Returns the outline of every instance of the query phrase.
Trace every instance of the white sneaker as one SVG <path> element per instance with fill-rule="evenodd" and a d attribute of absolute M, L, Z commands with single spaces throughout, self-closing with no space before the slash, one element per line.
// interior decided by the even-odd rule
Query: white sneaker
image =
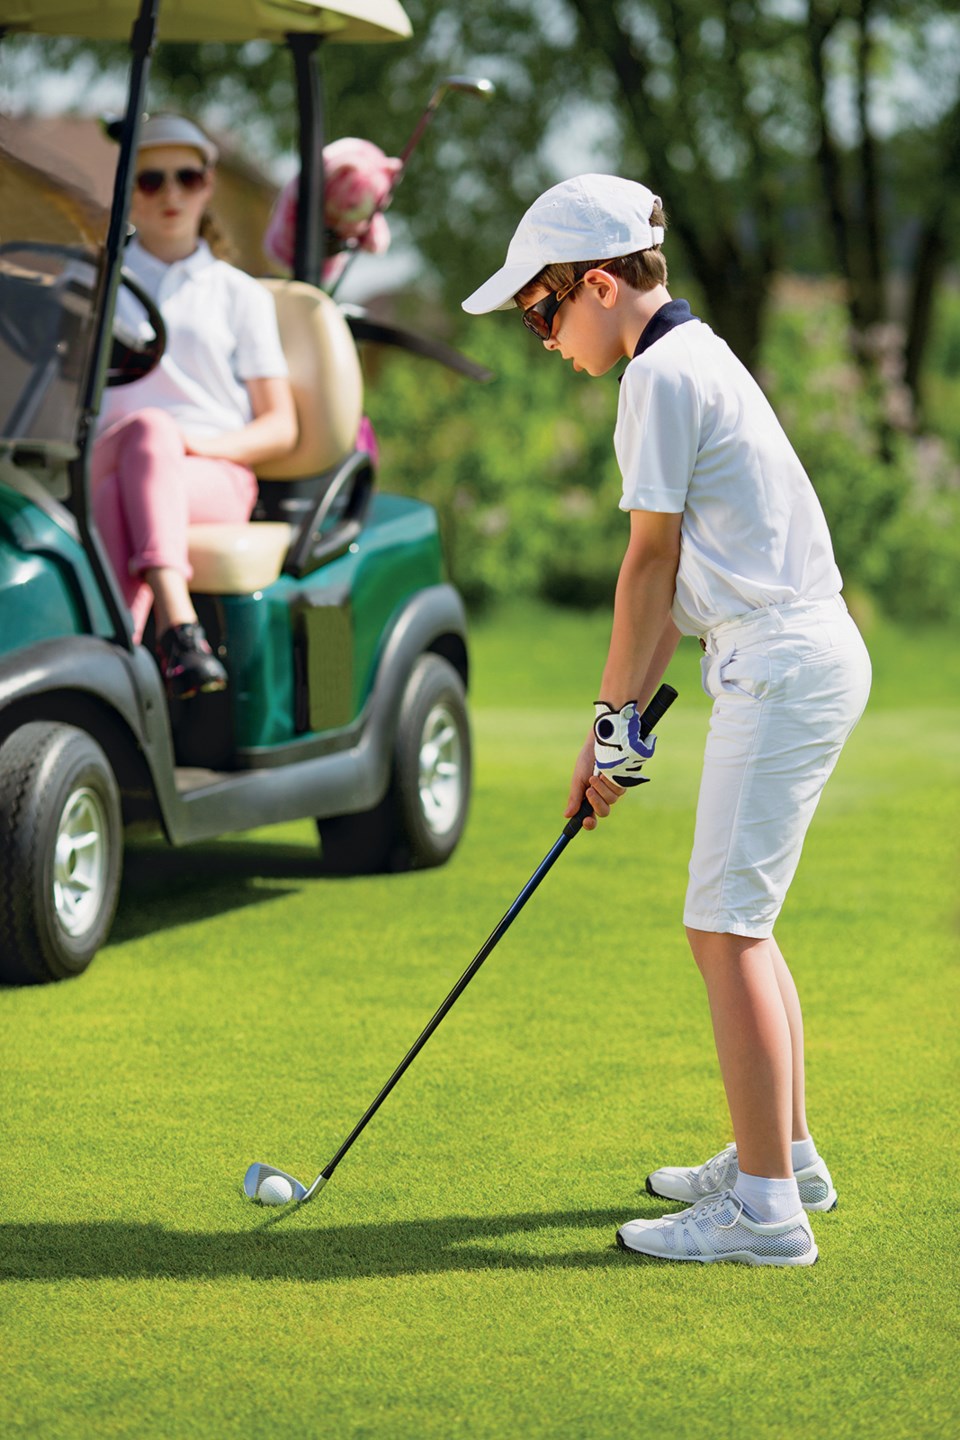
<path fill-rule="evenodd" d="M 803 1210 L 784 1222 L 760 1223 L 748 1217 L 740 1200 L 728 1189 L 718 1195 L 700 1200 L 690 1209 L 652 1221 L 636 1220 L 623 1225 L 617 1232 L 617 1243 L 622 1249 L 654 1258 L 705 1263 L 728 1261 L 760 1266 L 809 1266 L 818 1260 L 818 1249 L 807 1217 Z"/>
<path fill-rule="evenodd" d="M 648 1194 L 658 1198 L 695 1204 L 700 1200 L 734 1188 L 739 1173 L 735 1143 L 730 1145 L 697 1168 L 664 1167 L 647 1176 L 645 1187 Z M 836 1208 L 838 1196 L 825 1162 L 819 1156 L 814 1163 L 795 1172 L 803 1208 L 807 1211 L 828 1211 Z"/>

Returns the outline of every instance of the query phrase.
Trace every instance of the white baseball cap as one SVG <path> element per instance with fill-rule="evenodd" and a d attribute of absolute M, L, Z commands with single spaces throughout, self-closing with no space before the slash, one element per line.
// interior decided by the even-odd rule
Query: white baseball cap
<path fill-rule="evenodd" d="M 155 114 L 145 119 L 141 125 L 138 143 L 139 149 L 157 146 L 187 146 L 199 151 L 207 165 L 214 165 L 218 157 L 218 148 L 197 125 L 185 117 L 174 114 Z"/>
<path fill-rule="evenodd" d="M 664 227 L 649 223 L 654 206 L 661 204 L 660 198 L 640 183 L 605 174 L 586 174 L 561 182 L 545 192 L 525 212 L 511 240 L 503 266 L 461 304 L 464 310 L 474 315 L 512 308 L 514 296 L 547 265 L 562 262 L 609 259 L 653 248 L 664 241 Z"/>

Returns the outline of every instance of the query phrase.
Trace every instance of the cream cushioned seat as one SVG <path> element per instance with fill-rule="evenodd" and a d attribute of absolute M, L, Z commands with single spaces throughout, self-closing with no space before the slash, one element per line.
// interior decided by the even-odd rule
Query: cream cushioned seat
<path fill-rule="evenodd" d="M 203 594 L 249 594 L 272 584 L 280 575 L 284 560 L 296 533 L 294 526 L 281 522 L 257 522 L 244 524 L 199 524 L 191 526 L 189 532 L 189 558 L 193 571 L 190 589 Z"/>
<path fill-rule="evenodd" d="M 353 336 L 336 303 L 320 289 L 298 281 L 266 280 L 261 283 L 274 295 L 282 345 L 287 359 L 299 426 L 299 441 L 291 454 L 257 468 L 260 485 L 268 485 L 272 480 L 293 481 L 317 476 L 333 468 L 353 451 L 362 414 L 363 390 L 361 369 Z M 193 570 L 192 591 L 210 594 L 250 594 L 276 581 L 297 530 L 286 523 L 265 521 L 242 524 L 194 524 L 189 531 L 189 559 Z"/>

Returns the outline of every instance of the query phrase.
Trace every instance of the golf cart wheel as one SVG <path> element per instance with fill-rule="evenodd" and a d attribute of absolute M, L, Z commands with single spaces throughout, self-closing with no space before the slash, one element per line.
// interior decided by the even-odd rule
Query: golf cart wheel
<path fill-rule="evenodd" d="M 471 742 L 463 682 L 454 667 L 439 655 L 421 655 L 409 676 L 401 705 L 394 750 L 393 772 L 390 787 L 383 801 L 371 811 L 318 821 L 326 872 L 338 874 L 357 874 L 431 867 L 445 863 L 457 845 L 465 823 L 471 788 Z"/>
<path fill-rule="evenodd" d="M 38 721 L 23 725 L 0 746 L 0 981 L 10 984 L 43 983 L 82 974 L 108 936 L 117 905 L 122 865 L 123 834 L 120 798 L 115 776 L 101 747 L 88 733 L 64 724 Z"/>

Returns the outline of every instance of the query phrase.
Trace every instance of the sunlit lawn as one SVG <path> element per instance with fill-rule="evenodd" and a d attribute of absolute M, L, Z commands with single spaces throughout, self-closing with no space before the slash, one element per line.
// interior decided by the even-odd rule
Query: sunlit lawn
<path fill-rule="evenodd" d="M 471 822 L 454 860 L 442 871 L 344 882 L 316 874 L 313 828 L 305 823 L 177 853 L 147 841 L 131 849 L 114 940 L 80 981 L 0 994 L 4 1018 L 0 1257 L 0 1409 L 5 1434 L 45 1437 L 144 1436 L 545 1437 L 615 1440 L 636 1435 L 945 1437 L 957 1434 L 955 1224 L 949 1216 L 957 1186 L 954 1133 L 960 661 L 953 636 L 874 631 L 875 699 L 823 801 L 778 935 L 797 972 L 807 1012 L 812 1125 L 841 1192 L 838 1211 L 814 1219 L 822 1260 L 808 1272 L 643 1264 L 613 1248 L 617 1223 L 664 1210 L 641 1192 L 649 1168 L 703 1159 L 729 1139 L 703 996 L 679 924 L 706 712 L 694 648 L 683 648 L 671 672 L 682 698 L 663 724 L 653 783 L 623 804 L 608 825 L 575 841 L 315 1204 L 268 1230 L 239 1189 L 246 1164 L 259 1158 L 313 1179 L 559 834 L 568 775 L 602 665 L 607 620 L 529 609 L 475 626 L 473 703 L 478 773 Z"/>

